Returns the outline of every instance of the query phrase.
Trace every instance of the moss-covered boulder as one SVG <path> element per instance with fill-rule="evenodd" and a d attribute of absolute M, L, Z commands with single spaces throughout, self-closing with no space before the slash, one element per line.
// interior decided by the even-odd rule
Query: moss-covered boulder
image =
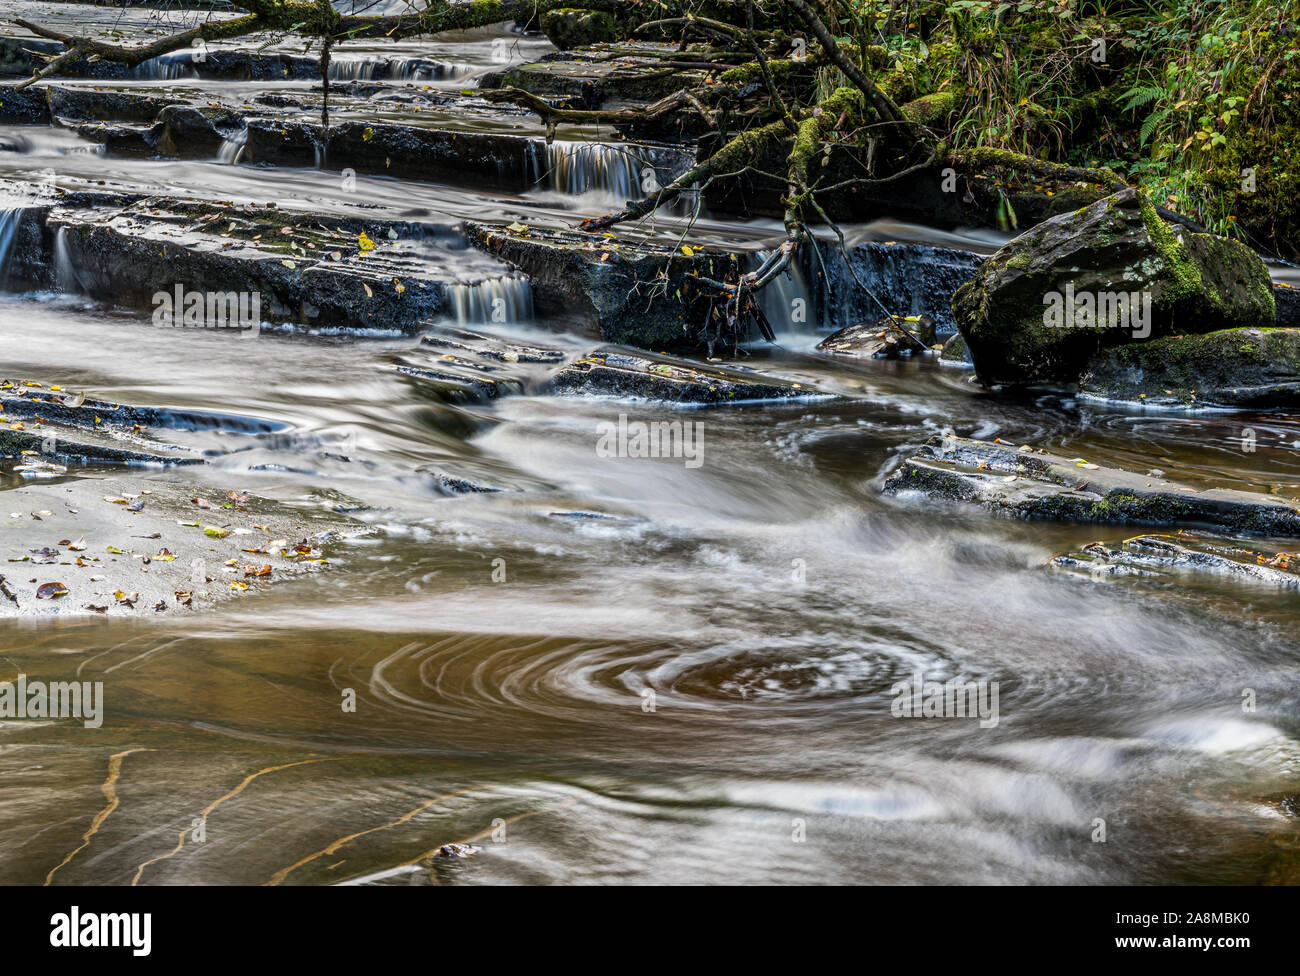
<path fill-rule="evenodd" d="M 562 8 L 546 12 L 541 19 L 542 30 L 553 44 L 562 50 L 566 50 L 618 39 L 618 24 L 610 13 L 568 8 Z"/>
<path fill-rule="evenodd" d="M 1150 342 L 1101 349 L 1091 360 L 1080 384 L 1084 395 L 1113 400 L 1129 400 L 1152 404 L 1240 406 L 1294 405 L 1300 402 L 1300 329 L 1233 329 L 1202 335 L 1168 337 Z"/>
<path fill-rule="evenodd" d="M 1069 214 L 1047 220 L 1004 246 L 984 263 L 976 277 L 959 288 L 953 299 L 953 315 L 983 382 L 1007 386 L 1070 384 L 1078 379 L 1093 354 L 1103 348 L 1179 334 L 1202 334 L 1224 329 L 1273 326 L 1276 312 L 1267 268 L 1254 252 L 1238 242 L 1190 231 L 1163 221 L 1148 198 L 1131 187 Z"/>

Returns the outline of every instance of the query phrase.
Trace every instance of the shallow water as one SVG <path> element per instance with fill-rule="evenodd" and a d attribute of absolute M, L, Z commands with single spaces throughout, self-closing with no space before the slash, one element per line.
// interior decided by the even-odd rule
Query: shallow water
<path fill-rule="evenodd" d="M 686 411 L 613 400 L 517 395 L 485 405 L 444 403 L 392 368 L 418 352 L 416 339 L 174 330 L 70 296 L 0 296 L 0 360 L 7 376 L 52 382 L 105 399 L 257 417 L 284 425 L 276 433 L 166 432 L 213 455 L 213 464 L 184 476 L 310 509 L 347 509 L 370 526 L 323 572 L 193 615 L 0 621 L 0 676 L 104 682 L 104 727 L 37 720 L 0 722 L 0 883 L 130 884 L 231 883 L 1243 883 L 1296 880 L 1297 819 L 1280 802 L 1300 781 L 1300 696 L 1295 679 L 1296 595 L 1205 580 L 1177 585 L 1093 581 L 1046 569 L 1053 553 L 1134 534 L 1122 529 L 1002 521 L 974 511 L 881 496 L 878 482 L 907 450 L 945 428 L 1206 484 L 1259 489 L 1300 484 L 1300 416 L 1136 412 L 1048 397 L 1018 400 L 984 394 L 963 371 L 925 362 L 855 364 L 814 355 L 815 325 L 750 350 L 749 361 L 849 398 Z M 560 226 L 601 200 L 491 195 L 430 184 L 361 178 L 358 198 L 337 192 L 337 174 L 60 154 L 56 135 L 42 149 L 61 158 L 58 177 L 346 211 L 514 218 Z M 893 717 L 893 685 L 914 675 L 999 683 L 999 722 Z M 598 425 L 621 416 L 702 423 L 704 463 L 597 456 Z M 443 498 L 416 469 L 425 465 L 523 490 Z M 562 323 L 516 323 L 496 331 L 580 353 L 593 342 Z M 760 247 L 775 227 L 705 220 L 697 235 Z M 951 237 L 886 223 L 853 233 L 953 245 Z M 41 169 L 31 153 L 0 153 L 0 177 Z M 423 858 L 456 840 L 482 848 L 473 859 Z M 177 473 L 133 469 L 139 486 Z"/>
<path fill-rule="evenodd" d="M 360 505 L 373 529 L 326 572 L 189 619 L 6 621 L 2 674 L 104 681 L 107 719 L 102 730 L 29 720 L 0 726 L 0 881 L 38 882 L 74 848 L 101 807 L 109 757 L 124 751 L 115 811 L 55 881 L 125 884 L 213 802 L 266 769 L 207 815 L 206 839 L 144 869 L 145 883 L 687 881 L 1252 882 L 1277 868 L 1296 832 L 1275 801 L 1296 788 L 1295 597 L 1210 584 L 1136 587 L 1065 578 L 1042 566 L 1054 552 L 1124 531 L 1008 522 L 883 499 L 874 484 L 899 451 L 945 426 L 1115 461 L 1150 456 L 1144 439 L 1157 440 L 1171 477 L 1222 472 L 1220 480 L 1300 479 L 1291 451 L 1233 458 L 1223 420 L 1125 415 L 1047 402 L 1008 405 L 976 392 L 960 372 L 926 364 L 853 368 L 778 349 L 767 362 L 862 399 L 688 412 L 704 429 L 704 463 L 595 457 L 598 422 L 664 416 L 668 410 L 616 401 L 518 396 L 481 408 L 434 403 L 390 366 L 413 341 L 263 336 L 251 343 L 211 332 L 171 333 L 67 299 L 4 298 L 0 355 L 12 375 L 53 377 L 106 398 L 252 415 L 289 425 L 280 435 L 186 434 L 225 453 L 202 478 L 301 506 Z M 914 674 L 1000 682 L 1000 723 L 892 718 L 892 686 Z M 413 471 L 425 462 L 531 489 L 488 496 L 438 498 Z M 443 843 L 481 836 L 475 859 L 405 865 Z M 352 461 L 320 461 L 320 447 L 343 439 Z M 1271 417 L 1269 431 L 1300 439 L 1296 420 Z M 1242 713 L 1242 688 L 1255 688 L 1258 711 Z M 252 471 L 270 460 L 307 474 Z M 1106 844 L 1091 841 L 1097 817 L 1109 825 Z M 357 692 L 356 713 L 340 710 L 345 688 Z"/>

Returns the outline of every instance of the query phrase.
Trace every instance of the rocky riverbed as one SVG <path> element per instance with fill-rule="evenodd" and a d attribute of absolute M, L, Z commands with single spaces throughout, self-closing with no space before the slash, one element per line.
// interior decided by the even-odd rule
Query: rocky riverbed
<path fill-rule="evenodd" d="M 504 83 L 579 107 L 645 105 L 666 94 L 660 44 L 604 45 L 594 25 L 552 21 L 550 38 L 509 25 L 427 38 L 337 46 L 330 71 L 331 127 L 321 126 L 319 60 L 287 44 L 217 43 L 130 69 L 91 60 L 0 100 L 0 613 L 6 618 L 0 682 L 20 675 L 104 681 L 104 726 L 0 716 L 0 881 L 63 883 L 390 883 L 802 881 L 1129 883 L 1294 881 L 1297 742 L 1294 661 L 1300 470 L 1292 269 L 1210 241 L 1129 199 L 1017 200 L 1026 235 L 995 231 L 990 201 L 899 190 L 840 202 L 844 246 L 827 230 L 756 298 L 773 336 L 724 340 L 705 279 L 729 281 L 763 264 L 784 238 L 771 186 L 721 181 L 653 218 L 602 233 L 578 225 L 686 172 L 708 146 L 690 126 L 560 125 L 550 136 L 534 114 L 482 96 Z M 1091 284 L 1164 289 L 1148 336 L 1022 329 L 1094 254 Z M 1002 684 L 998 726 L 896 720 L 891 689 L 918 675 Z M 147 29 L 149 13 L 22 2 L 96 29 Z M 250 775 L 256 784 L 211 812 L 207 843 L 174 849 L 177 831 Z M 17 82 L 43 43 L 5 27 L 0 65 Z M 123 802 L 82 841 L 116 755 Z M 1195 250 L 1201 293 L 1171 259 L 1174 246 Z M 479 845 L 472 858 L 437 857 L 447 844 Z M 1117 842 L 1091 842 L 1098 817 Z"/>

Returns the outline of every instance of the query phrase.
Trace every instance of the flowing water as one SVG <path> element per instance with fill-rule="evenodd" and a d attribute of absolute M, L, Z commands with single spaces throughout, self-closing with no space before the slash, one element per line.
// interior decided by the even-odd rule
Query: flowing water
<path fill-rule="evenodd" d="M 103 728 L 34 719 L 0 722 L 0 882 L 69 884 L 706 882 L 1237 883 L 1296 879 L 1300 735 L 1295 596 L 1219 582 L 1128 584 L 1063 577 L 1043 565 L 1056 552 L 1132 534 L 1121 529 L 1001 521 L 972 510 L 882 497 L 878 482 L 908 449 L 946 428 L 1206 484 L 1263 489 L 1300 484 L 1300 416 L 1134 412 L 1054 398 L 1016 399 L 984 394 L 963 371 L 927 362 L 844 362 L 815 355 L 816 318 L 748 351 L 750 362 L 848 397 L 685 411 L 625 401 L 526 394 L 459 406 L 431 398 L 394 367 L 416 346 L 412 338 L 262 334 L 252 342 L 215 330 L 156 330 L 147 318 L 64 295 L 0 295 L 0 358 L 5 376 L 53 382 L 105 399 L 263 419 L 274 432 L 194 431 L 184 435 L 213 462 L 187 474 L 213 493 L 235 488 L 306 510 L 348 510 L 370 527 L 324 571 L 192 616 L 74 617 L 0 622 L 0 676 L 104 682 Z M 220 198 L 458 219 L 475 214 L 557 226 L 601 208 L 387 179 L 359 179 L 355 197 L 338 191 L 337 174 L 70 155 L 59 176 Z M 455 292 L 455 321 L 578 354 L 593 344 L 565 321 L 534 323 L 527 282 L 507 276 Z M 914 676 L 999 683 L 999 721 L 895 718 L 893 686 Z M 598 426 L 620 418 L 699 423 L 703 462 L 598 456 Z M 703 217 L 697 236 L 769 247 L 774 227 Z M 428 466 L 519 490 L 445 498 L 418 469 Z M 921 228 L 849 228 L 856 235 L 955 241 Z M 42 159 L 0 152 L 0 175 L 29 177 Z M 443 843 L 475 843 L 477 857 L 423 859 Z M 4 475 L 0 514 L 22 509 L 17 480 Z M 784 305 L 808 292 L 795 276 L 772 292 Z M 130 471 L 138 487 L 177 475 L 143 468 Z M 670 235 L 682 227 L 666 217 L 652 234 Z M 12 221 L 0 214 L 0 261 Z"/>

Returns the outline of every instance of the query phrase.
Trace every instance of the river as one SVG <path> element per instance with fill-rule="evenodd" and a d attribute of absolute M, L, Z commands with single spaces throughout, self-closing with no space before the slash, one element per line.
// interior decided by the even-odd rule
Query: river
<path fill-rule="evenodd" d="M 33 719 L 0 721 L 0 884 L 966 883 L 1254 883 L 1297 879 L 1295 801 L 1300 762 L 1295 595 L 1215 581 L 1092 581 L 1048 569 L 1052 554 L 1134 534 L 1110 527 L 1020 523 L 879 494 L 880 479 L 912 448 L 945 428 L 1205 484 L 1259 489 L 1300 483 L 1300 417 L 1278 414 L 1135 412 L 1052 397 L 1013 399 L 984 393 L 964 371 L 930 362 L 839 362 L 815 353 L 816 324 L 749 348 L 750 362 L 848 397 L 679 411 L 640 402 L 524 394 L 480 404 L 441 403 L 395 369 L 415 340 L 386 334 L 262 334 L 253 342 L 214 330 L 157 330 L 148 319 L 66 294 L 0 295 L 2 371 L 125 403 L 189 408 L 280 422 L 277 434 L 187 431 L 186 444 L 213 456 L 193 477 L 303 509 L 347 509 L 368 525 L 329 570 L 194 615 L 0 620 L 0 675 L 104 682 L 102 728 Z M 341 194 L 336 173 L 70 154 L 66 134 L 33 129 L 25 152 L 0 152 L 0 176 L 30 178 L 56 158 L 59 178 L 348 211 L 358 206 L 452 223 L 473 216 L 555 223 L 605 211 L 602 196 L 500 195 L 396 179 L 362 178 L 358 195 Z M 915 675 L 998 684 L 998 722 L 897 718 L 894 687 Z M 597 427 L 620 418 L 700 423 L 704 462 L 597 456 Z M 519 316 L 495 332 L 574 351 L 592 345 L 574 325 Z M 521 490 L 447 498 L 434 493 L 414 469 L 428 463 Z M 704 220 L 700 237 L 760 247 L 777 225 Z M 472 858 L 428 856 L 452 841 L 480 848 Z M 143 467 L 130 472 L 140 487 L 174 474 Z"/>

